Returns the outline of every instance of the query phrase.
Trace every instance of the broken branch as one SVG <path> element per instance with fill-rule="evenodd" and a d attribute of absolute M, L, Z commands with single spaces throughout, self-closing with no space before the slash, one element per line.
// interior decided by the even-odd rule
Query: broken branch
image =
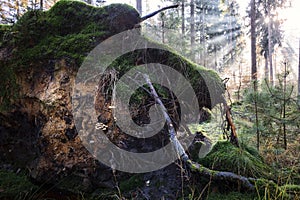
<path fill-rule="evenodd" d="M 176 8 L 180 5 L 178 4 L 175 5 L 164 7 L 145 16 L 140 18 L 140 23 L 148 19 L 149 18 L 150 18 L 163 11 L 169 9 Z"/>
<path fill-rule="evenodd" d="M 230 138 L 230 142 L 238 147 L 239 147 L 239 144 L 237 135 L 235 126 L 232 119 L 231 114 L 230 108 L 227 104 L 226 102 L 224 103 L 225 105 L 226 118 L 229 128 L 230 126 L 231 131 Z"/>
<path fill-rule="evenodd" d="M 150 91 L 154 98 L 156 103 L 160 105 L 162 107 L 164 116 L 166 120 L 166 122 L 168 126 L 170 139 L 176 151 L 180 157 L 187 165 L 192 171 L 197 173 L 197 174 L 210 180 L 219 181 L 225 181 L 238 185 L 240 185 L 246 190 L 254 191 L 255 187 L 250 181 L 253 181 L 254 179 L 241 176 L 231 172 L 223 172 L 211 170 L 203 166 L 198 163 L 193 162 L 188 156 L 185 151 L 183 147 L 179 141 L 176 136 L 176 132 L 172 123 L 171 119 L 168 114 L 166 108 L 159 97 L 148 75 L 144 74 L 143 75 L 143 76 L 146 81 L 146 82 L 150 88 Z"/>

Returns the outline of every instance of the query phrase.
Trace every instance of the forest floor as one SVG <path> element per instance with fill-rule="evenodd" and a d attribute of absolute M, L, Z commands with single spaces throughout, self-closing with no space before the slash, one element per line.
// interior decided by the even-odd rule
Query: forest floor
<path fill-rule="evenodd" d="M 263 192 L 258 190 L 251 193 L 240 192 L 233 190 L 229 192 L 220 191 L 217 187 L 212 186 L 209 190 L 203 193 L 204 189 L 199 189 L 199 185 L 193 184 L 182 187 L 182 199 L 195 200 L 193 199 L 224 200 L 238 199 L 245 200 L 259 199 L 300 199 L 300 134 L 289 134 L 288 141 L 288 149 L 286 150 L 280 146 L 276 140 L 266 136 L 262 137 L 261 140 L 259 155 L 270 169 L 270 176 L 278 188 L 265 187 Z M 148 197 L 144 193 L 155 189 L 150 187 L 161 187 L 159 181 L 147 187 L 139 175 L 134 175 L 125 182 L 121 182 L 113 189 L 105 189 L 101 188 L 91 192 L 70 192 L 59 188 L 60 182 L 55 185 L 36 185 L 32 183 L 28 177 L 28 172 L 25 170 L 16 169 L 11 166 L 0 166 L 0 199 L 18 199 L 29 200 L 46 199 L 50 200 L 63 199 L 86 200 L 115 199 L 144 199 L 140 196 Z M 191 131 L 202 130 L 206 135 L 212 139 L 214 145 L 219 145 L 229 144 L 223 139 L 221 114 L 212 112 L 212 118 L 210 122 L 199 125 L 194 125 L 190 126 Z M 255 150 L 257 141 L 255 133 L 249 131 L 254 122 L 237 116 L 238 111 L 233 110 L 233 114 L 239 133 L 239 139 L 242 146 Z M 206 160 L 210 162 L 206 167 L 216 170 L 226 170 L 226 168 L 234 170 L 236 160 L 246 162 L 239 158 L 225 163 L 218 155 L 214 157 L 208 154 L 200 163 Z M 165 177 L 175 184 L 180 185 L 180 177 L 175 180 L 176 176 L 169 176 L 172 171 L 175 172 L 176 168 L 169 167 L 169 170 L 159 172 L 154 177 Z M 232 147 L 225 146 L 224 151 L 229 158 L 235 153 Z M 140 193 L 139 198 L 134 198 L 135 193 Z M 283 198 L 282 193 L 288 194 L 288 197 Z M 240 168 L 241 176 L 243 164 L 237 168 Z M 213 161 L 205 158 L 210 156 Z M 223 166 L 217 164 L 221 161 Z M 222 151 L 220 145 L 219 153 Z M 232 151 L 226 153 L 228 150 Z"/>

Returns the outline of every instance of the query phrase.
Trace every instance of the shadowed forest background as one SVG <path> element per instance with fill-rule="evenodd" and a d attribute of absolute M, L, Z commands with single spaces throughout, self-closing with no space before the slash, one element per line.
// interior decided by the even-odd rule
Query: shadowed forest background
<path fill-rule="evenodd" d="M 142 0 L 118 2 L 95 0 L 80 1 L 60 0 L 8 0 L 0 3 L 0 193 L 0 199 L 280 199 L 300 199 L 300 28 L 296 14 L 300 3 L 292 0 L 251 0 L 247 1 L 229 0 L 184 0 L 156 1 Z M 131 152 L 146 152 L 158 149 L 169 143 L 171 138 L 170 123 L 178 134 L 185 132 L 196 135 L 186 154 L 187 158 L 180 157 L 173 163 L 157 171 L 138 174 L 118 171 L 101 163 L 86 149 L 78 135 L 73 116 L 75 105 L 79 107 L 85 103 L 82 98 L 71 95 L 78 70 L 92 49 L 111 36 L 135 28 L 149 44 L 160 45 L 169 51 L 151 49 L 134 51 L 123 55 L 114 61 L 98 82 L 94 98 L 98 122 L 92 122 L 83 117 L 82 127 L 95 123 L 99 125 L 109 139 L 117 146 Z M 199 105 L 199 115 L 196 123 L 186 125 L 182 131 L 179 127 L 180 121 L 180 102 L 171 91 L 156 83 L 153 87 L 165 108 L 170 119 L 158 134 L 146 140 L 140 140 L 126 134 L 117 126 L 112 111 L 114 105 L 113 86 L 130 69 L 149 63 L 158 63 L 169 66 L 181 73 L 190 83 L 195 92 Z M 140 126 L 150 123 L 149 108 L 158 103 L 150 85 L 138 89 L 130 99 L 130 113 L 133 121 Z M 88 98 L 89 82 L 81 90 L 82 97 Z M 86 133 L 91 145 L 98 140 Z"/>

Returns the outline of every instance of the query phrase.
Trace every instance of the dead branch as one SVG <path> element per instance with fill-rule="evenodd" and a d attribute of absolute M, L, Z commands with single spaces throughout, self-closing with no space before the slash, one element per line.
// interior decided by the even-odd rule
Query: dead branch
<path fill-rule="evenodd" d="M 180 5 L 178 4 L 175 5 L 164 7 L 147 15 L 140 18 L 140 23 L 150 18 L 163 11 L 169 9 L 176 8 Z"/>
<path fill-rule="evenodd" d="M 148 75 L 144 74 L 143 75 L 143 76 L 147 83 L 150 88 L 150 91 L 155 100 L 155 102 L 161 106 L 163 110 L 163 113 L 167 123 L 169 131 L 169 135 L 171 142 L 175 148 L 177 153 L 184 162 L 188 162 L 186 161 L 190 159 L 189 158 L 181 144 L 178 140 L 176 136 L 176 132 L 174 127 L 172 123 L 172 121 L 167 112 L 167 110 L 166 108 L 159 97 L 155 89 L 152 84 Z"/>
<path fill-rule="evenodd" d="M 230 142 L 238 147 L 239 147 L 239 144 L 237 135 L 235 126 L 233 121 L 231 115 L 230 107 L 228 106 L 226 102 L 224 103 L 225 105 L 226 118 L 228 125 L 228 129 L 230 126 L 231 131 L 230 138 Z"/>
<path fill-rule="evenodd" d="M 236 146 L 239 147 L 238 137 L 237 134 L 236 130 L 232 117 L 231 109 L 228 105 L 226 101 L 225 97 L 223 97 L 223 102 L 225 111 L 225 115 L 227 123 L 227 131 L 229 131 L 229 128 L 231 132 L 230 137 L 230 142 Z M 225 89 L 227 92 L 230 103 L 232 104 L 232 103 L 231 99 L 230 94 L 226 86 L 227 81 L 228 83 L 229 78 L 225 78 L 223 81 L 224 85 L 225 85 Z"/>
<path fill-rule="evenodd" d="M 243 177 L 231 172 L 223 172 L 211 170 L 199 164 L 194 162 L 189 158 L 181 144 L 178 140 L 176 136 L 176 132 L 173 125 L 171 120 L 164 105 L 160 99 L 155 89 L 152 84 L 150 79 L 148 75 L 144 74 L 143 75 L 143 76 L 147 83 L 150 88 L 150 91 L 154 98 L 157 104 L 158 104 L 162 107 L 164 116 L 168 125 L 169 133 L 170 140 L 174 147 L 177 153 L 184 163 L 186 163 L 189 168 L 194 172 L 201 176 L 214 181 L 221 181 L 231 183 L 236 185 L 240 185 L 244 190 L 247 190 L 254 191 L 255 187 L 250 181 L 252 181 L 255 179 Z"/>

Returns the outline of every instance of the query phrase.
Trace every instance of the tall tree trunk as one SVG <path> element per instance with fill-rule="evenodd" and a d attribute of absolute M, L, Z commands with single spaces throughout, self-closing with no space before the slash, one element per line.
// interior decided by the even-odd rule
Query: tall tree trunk
<path fill-rule="evenodd" d="M 300 38 L 299 40 L 299 56 L 298 60 L 299 58 L 298 69 L 298 104 L 300 107 Z"/>
<path fill-rule="evenodd" d="M 142 14 L 142 0 L 136 0 L 136 8 L 138 11 L 141 16 Z"/>
<path fill-rule="evenodd" d="M 259 126 L 258 111 L 258 107 L 257 103 L 258 93 L 256 87 L 257 87 L 256 82 L 257 81 L 254 81 L 254 85 L 255 91 L 254 90 L 255 96 L 254 102 L 255 112 L 255 116 L 256 132 L 257 146 L 257 150 L 259 150 L 260 146 L 260 137 Z"/>
<path fill-rule="evenodd" d="M 191 27 L 191 56 L 192 60 L 195 60 L 195 7 L 194 0 L 191 0 L 190 5 L 190 11 L 191 23 L 190 21 Z"/>
<path fill-rule="evenodd" d="M 273 87 L 273 73 L 272 56 L 272 34 L 271 29 L 272 21 L 271 16 L 270 12 L 271 14 L 270 0 L 268 3 L 268 19 L 269 17 L 268 26 L 268 53 L 269 61 L 270 77 L 270 83 Z"/>
<path fill-rule="evenodd" d="M 15 4 L 16 8 L 16 15 L 17 21 L 20 17 L 20 9 L 19 0 L 16 0 L 16 6 Z"/>
<path fill-rule="evenodd" d="M 251 31 L 250 29 L 251 35 L 251 76 L 253 81 L 257 81 L 257 73 L 256 56 L 256 9 L 255 0 L 251 0 L 251 8 L 250 12 L 251 24 Z M 257 87 L 255 82 L 254 89 L 255 87 L 255 91 Z"/>
<path fill-rule="evenodd" d="M 274 48 L 274 55 L 273 70 L 273 74 L 275 79 L 273 80 L 273 84 L 276 85 L 276 80 L 277 66 L 277 57 L 276 59 L 277 55 L 277 49 Z"/>
<path fill-rule="evenodd" d="M 43 0 L 40 0 L 40 10 L 43 10 Z"/>
<path fill-rule="evenodd" d="M 162 27 L 162 43 L 165 44 L 165 20 L 164 13 L 161 13 Z"/>
<path fill-rule="evenodd" d="M 181 28 L 182 34 L 184 37 L 185 33 L 185 0 L 182 0 L 181 11 L 181 15 L 182 21 Z"/>
<path fill-rule="evenodd" d="M 200 22 L 201 22 L 200 39 L 201 50 L 200 57 L 200 64 L 203 64 L 201 65 L 206 66 L 205 57 L 206 52 L 205 43 L 205 16 L 204 7 L 202 6 L 200 7 L 201 11 L 201 17 L 200 15 L 201 19 Z"/>
<path fill-rule="evenodd" d="M 253 84 L 255 95 L 255 110 L 256 126 L 257 144 L 257 148 L 259 151 L 260 143 L 260 135 L 258 125 L 259 124 L 258 117 L 257 98 L 257 72 L 256 53 L 256 5 L 255 0 L 251 0 L 250 20 L 251 30 L 250 28 L 251 38 L 251 76 L 254 86 Z"/>
<path fill-rule="evenodd" d="M 287 70 L 287 62 L 284 62 L 284 86 L 283 91 L 284 89 L 283 93 L 284 97 L 283 98 L 283 117 L 282 115 L 283 123 L 283 131 L 284 143 L 284 147 L 285 151 L 287 148 L 287 144 L 286 127 L 286 100 L 287 102 L 286 95 L 286 86 Z"/>
<path fill-rule="evenodd" d="M 234 51 L 233 39 L 234 41 L 233 37 L 233 33 L 232 18 L 233 20 L 232 16 L 232 12 L 231 7 L 232 9 L 231 5 L 232 3 L 233 2 L 229 1 L 229 25 L 230 29 L 229 32 L 230 36 L 229 37 L 229 43 L 232 49 L 231 51 L 230 49 L 230 59 L 232 63 L 234 59 L 234 57 L 233 53 Z"/>
<path fill-rule="evenodd" d="M 217 66 L 218 65 L 217 60 L 217 49 L 215 46 L 214 51 L 214 58 L 215 56 L 214 60 L 215 58 L 214 63 L 215 61 L 213 69 L 216 71 L 218 71 Z"/>
<path fill-rule="evenodd" d="M 266 55 L 264 56 L 265 60 L 265 80 L 268 81 L 269 81 L 269 74 L 268 61 L 268 56 Z"/>
<path fill-rule="evenodd" d="M 239 102 L 241 98 L 240 95 L 242 84 L 242 71 L 241 64 L 239 64 L 239 84 L 237 94 L 238 102 Z"/>

